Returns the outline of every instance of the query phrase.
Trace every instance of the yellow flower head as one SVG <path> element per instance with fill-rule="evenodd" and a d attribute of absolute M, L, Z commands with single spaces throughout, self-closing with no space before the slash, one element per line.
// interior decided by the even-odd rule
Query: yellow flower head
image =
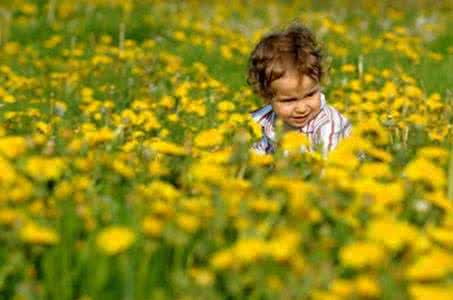
<path fill-rule="evenodd" d="M 434 188 L 439 188 L 445 186 L 446 182 L 446 177 L 443 170 L 430 161 L 424 158 L 417 158 L 409 163 L 404 169 L 404 173 L 407 178 L 412 181 L 418 181 L 423 182 Z"/>
<path fill-rule="evenodd" d="M 355 268 L 372 267 L 376 267 L 380 265 L 384 260 L 385 256 L 385 252 L 383 248 L 379 245 L 375 243 L 362 241 L 353 243 L 344 247 L 340 251 L 340 259 L 343 265 L 348 266 Z"/>
<path fill-rule="evenodd" d="M 155 141 L 150 143 L 150 148 L 159 153 L 170 155 L 178 156 L 182 156 L 186 154 L 186 152 L 184 148 L 183 147 L 173 143 L 164 141 Z"/>
<path fill-rule="evenodd" d="M 49 158 L 36 156 L 32 156 L 34 157 L 29 158 L 26 164 L 25 169 L 27 173 L 35 179 L 39 181 L 43 181 L 55 179 L 59 178 L 63 173 L 66 166 L 65 161 L 61 158 Z"/>
<path fill-rule="evenodd" d="M 377 145 L 386 145 L 389 141 L 389 135 L 385 128 L 381 125 L 377 119 L 372 118 L 364 122 L 359 123 L 354 130 L 357 135 L 363 137 L 368 137 Z"/>
<path fill-rule="evenodd" d="M 46 227 L 33 223 L 27 223 L 20 231 L 20 236 L 23 241 L 27 243 L 33 244 L 48 245 L 53 245 L 59 242 L 59 236 L 57 232 L 53 229 Z"/>
<path fill-rule="evenodd" d="M 129 248 L 133 244 L 135 240 L 135 233 L 127 227 L 121 226 L 112 226 L 102 230 L 96 237 L 96 243 L 98 248 L 104 253 L 108 255 L 114 255 L 123 252 Z"/>
<path fill-rule="evenodd" d="M 453 272 L 453 255 L 452 255 L 446 251 L 442 250 L 435 249 L 430 253 L 419 258 L 408 268 L 406 272 L 406 276 L 411 280 L 437 280 L 441 279 L 446 276 L 451 272 Z"/>
<path fill-rule="evenodd" d="M 406 245 L 410 245 L 418 236 L 418 233 L 415 227 L 407 223 L 391 219 L 392 218 L 384 217 L 373 221 L 369 224 L 368 231 L 368 235 L 369 239 L 380 242 L 385 246 L 391 250 L 399 250 Z"/>
<path fill-rule="evenodd" d="M 0 153 L 4 155 L 9 159 L 17 157 L 25 152 L 27 148 L 26 140 L 22 137 L 16 136 L 9 136 L 5 137 L 1 137 L 0 140 Z"/>
<path fill-rule="evenodd" d="M 451 285 L 429 284 L 420 284 L 412 284 L 409 288 L 409 293 L 414 300 L 423 300 L 427 299 L 444 300 L 450 300 L 453 293 L 453 289 Z"/>
<path fill-rule="evenodd" d="M 200 132 L 195 138 L 194 143 L 197 147 L 204 148 L 208 148 L 221 145 L 223 142 L 223 134 L 219 130 L 214 128 L 215 129 L 210 129 Z"/>
<path fill-rule="evenodd" d="M 301 153 L 301 151 L 306 150 L 309 145 L 309 142 L 307 137 L 303 134 L 299 132 L 295 131 L 290 131 L 286 133 L 282 136 L 281 142 L 281 146 L 283 150 L 288 152 L 288 154 L 292 155 Z"/>

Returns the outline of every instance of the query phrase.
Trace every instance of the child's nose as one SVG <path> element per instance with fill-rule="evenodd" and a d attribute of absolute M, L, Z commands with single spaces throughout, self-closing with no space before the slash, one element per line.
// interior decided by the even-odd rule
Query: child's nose
<path fill-rule="evenodd" d="M 301 114 L 305 114 L 308 110 L 308 106 L 306 104 L 302 103 L 301 103 L 296 106 L 296 112 Z"/>

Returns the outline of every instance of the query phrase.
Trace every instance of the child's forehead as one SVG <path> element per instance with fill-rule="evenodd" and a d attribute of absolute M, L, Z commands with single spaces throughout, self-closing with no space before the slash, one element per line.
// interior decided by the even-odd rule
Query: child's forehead
<path fill-rule="evenodd" d="M 300 74 L 295 71 L 287 70 L 283 76 L 275 80 L 271 83 L 271 87 L 275 94 L 292 94 L 299 93 L 310 90 L 316 86 L 318 83 L 309 76 L 305 74 Z"/>

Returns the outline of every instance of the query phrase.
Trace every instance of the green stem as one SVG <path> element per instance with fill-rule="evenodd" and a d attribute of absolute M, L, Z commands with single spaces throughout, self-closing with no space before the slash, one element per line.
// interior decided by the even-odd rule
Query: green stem
<path fill-rule="evenodd" d="M 124 287 L 123 294 L 123 299 L 127 300 L 131 300 L 135 297 L 133 297 L 134 293 L 134 283 L 131 265 L 131 262 L 129 258 L 127 253 L 124 253 L 119 257 L 122 271 L 123 281 L 123 289 Z"/>
<path fill-rule="evenodd" d="M 451 201 L 453 201 L 453 147 L 451 144 L 450 149 L 450 160 L 449 165 L 448 182 L 448 199 Z"/>

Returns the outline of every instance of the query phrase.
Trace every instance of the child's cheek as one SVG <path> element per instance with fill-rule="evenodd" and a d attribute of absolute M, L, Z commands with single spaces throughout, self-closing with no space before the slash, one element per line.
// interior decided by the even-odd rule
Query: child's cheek
<path fill-rule="evenodd" d="M 291 116 L 292 108 L 293 110 L 292 105 L 285 105 L 283 108 L 283 112 L 284 116 L 288 118 L 289 117 Z"/>

